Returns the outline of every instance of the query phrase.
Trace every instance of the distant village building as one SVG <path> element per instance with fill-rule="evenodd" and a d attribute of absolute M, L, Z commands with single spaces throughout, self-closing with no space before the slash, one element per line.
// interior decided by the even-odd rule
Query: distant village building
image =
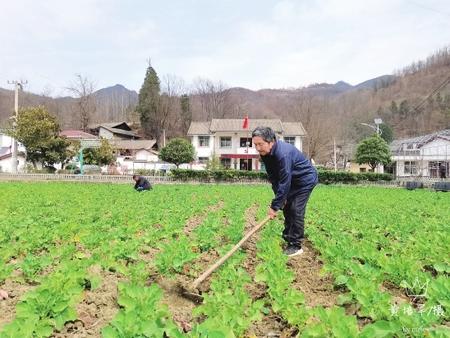
<path fill-rule="evenodd" d="M 92 134 L 87 133 L 81 130 L 62 130 L 59 135 L 62 137 L 64 137 L 70 140 L 80 140 L 93 139 L 97 139 L 98 137 Z"/>
<path fill-rule="evenodd" d="M 212 119 L 212 121 L 206 122 L 192 122 L 190 126 L 187 134 L 190 138 L 196 152 L 196 160 L 190 165 L 194 169 L 205 169 L 207 162 L 216 157 L 225 168 L 229 168 L 243 170 L 263 170 L 262 164 L 259 159 L 259 155 L 252 143 L 251 134 L 253 129 L 259 126 L 267 126 L 272 128 L 280 140 L 292 144 L 301 151 L 302 149 L 303 139 L 306 135 L 304 128 L 300 122 L 283 122 L 278 119 L 250 119 L 248 129 L 243 129 L 243 119 Z"/>
<path fill-rule="evenodd" d="M 4 133 L 0 130 L 0 172 L 11 173 L 12 171 L 12 149 L 13 139 L 9 136 Z M 26 165 L 26 160 L 25 149 L 20 143 L 18 146 L 17 164 L 17 168 L 18 172 L 24 172 Z"/>
<path fill-rule="evenodd" d="M 156 140 L 110 140 L 109 142 L 116 151 L 116 160 L 118 168 L 117 168 L 120 173 L 133 173 L 137 170 L 167 170 L 168 164 L 159 160 L 158 145 Z"/>
<path fill-rule="evenodd" d="M 413 138 L 394 140 L 390 145 L 393 163 L 392 172 L 396 178 L 409 177 L 442 178 L 449 178 L 450 156 L 450 129 L 449 129 Z"/>
<path fill-rule="evenodd" d="M 167 170 L 169 165 L 159 160 L 158 145 L 156 140 L 150 140 L 134 139 L 138 137 L 124 121 L 119 123 L 109 123 L 91 126 L 92 130 L 96 135 L 84 132 L 80 130 L 63 130 L 60 134 L 68 139 L 95 144 L 99 145 L 102 138 L 106 139 L 115 151 L 116 158 L 116 162 L 109 171 L 122 174 L 131 174 L 140 169 L 149 170 Z M 111 135 L 104 131 L 111 131 Z M 133 138 L 128 138 L 128 136 L 133 136 Z"/>
<path fill-rule="evenodd" d="M 90 132 L 96 136 L 107 139 L 120 139 L 124 140 L 133 139 L 140 139 L 141 137 L 134 132 L 129 125 L 125 122 L 114 122 L 110 123 L 105 123 L 89 125 Z"/>

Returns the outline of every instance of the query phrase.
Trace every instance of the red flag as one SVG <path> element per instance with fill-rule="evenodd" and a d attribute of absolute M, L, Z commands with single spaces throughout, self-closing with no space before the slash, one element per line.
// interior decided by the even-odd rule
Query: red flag
<path fill-rule="evenodd" d="M 249 125 L 249 121 L 248 116 L 245 116 L 244 121 L 243 119 L 243 124 L 242 128 L 244 129 L 248 129 Z"/>

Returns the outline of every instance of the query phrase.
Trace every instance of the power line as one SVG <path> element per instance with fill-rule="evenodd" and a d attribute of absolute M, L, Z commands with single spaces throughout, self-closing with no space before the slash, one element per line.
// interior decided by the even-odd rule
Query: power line
<path fill-rule="evenodd" d="M 419 113 L 420 113 L 419 109 L 426 103 L 428 99 L 445 87 L 446 85 L 450 83 L 450 76 L 449 76 L 437 87 L 424 99 L 417 105 L 412 109 Z"/>
<path fill-rule="evenodd" d="M 28 83 L 26 82 L 28 81 L 19 80 L 20 81 L 16 80 L 12 81 L 8 81 L 8 84 L 13 84 L 15 87 L 15 96 L 14 113 L 13 128 L 15 129 L 17 124 L 18 112 L 18 97 L 19 89 L 23 91 L 23 85 Z M 11 153 L 12 151 L 11 168 L 13 173 L 17 173 L 17 163 L 18 147 L 18 143 L 15 137 L 12 142 L 12 146 Z"/>
<path fill-rule="evenodd" d="M 409 2 L 417 6 L 427 10 L 431 11 L 448 16 L 450 16 L 450 13 L 445 12 L 438 10 L 437 9 L 426 6 L 423 5 L 414 1 L 411 1 Z"/>

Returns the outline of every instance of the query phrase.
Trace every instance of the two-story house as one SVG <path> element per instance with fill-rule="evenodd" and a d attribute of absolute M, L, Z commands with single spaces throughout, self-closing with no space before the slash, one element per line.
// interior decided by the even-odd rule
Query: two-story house
<path fill-rule="evenodd" d="M 300 150 L 302 150 L 302 140 L 306 135 L 304 128 L 300 122 L 283 122 L 278 119 L 250 119 L 248 129 L 243 129 L 243 119 L 212 119 L 212 121 L 204 122 L 192 122 L 188 131 L 188 135 L 196 151 L 196 161 L 192 164 L 192 168 L 197 169 L 204 169 L 207 162 L 215 158 L 219 159 L 221 164 L 226 168 L 245 170 L 261 170 L 261 163 L 259 159 L 259 155 L 252 143 L 251 134 L 253 129 L 259 126 L 264 126 L 271 127 L 274 131 L 279 139 L 292 144 Z"/>

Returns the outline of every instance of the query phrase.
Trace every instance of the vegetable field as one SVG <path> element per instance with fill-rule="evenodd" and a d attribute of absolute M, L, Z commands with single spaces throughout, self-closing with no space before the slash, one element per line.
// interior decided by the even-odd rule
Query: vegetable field
<path fill-rule="evenodd" d="M 289 259 L 282 254 L 280 233 L 283 225 L 282 217 L 269 223 L 200 287 L 205 301 L 198 305 L 181 296 L 177 285 L 190 282 L 241 239 L 243 234 L 265 216 L 272 193 L 268 186 L 189 185 L 156 186 L 151 192 L 137 193 L 130 186 L 98 184 L 38 183 L 0 183 L 0 289 L 6 291 L 9 297 L 0 301 L 0 337 L 296 337 L 450 337 L 450 194 L 421 190 L 356 187 L 320 186 L 315 189 L 307 210 L 304 254 Z"/>

